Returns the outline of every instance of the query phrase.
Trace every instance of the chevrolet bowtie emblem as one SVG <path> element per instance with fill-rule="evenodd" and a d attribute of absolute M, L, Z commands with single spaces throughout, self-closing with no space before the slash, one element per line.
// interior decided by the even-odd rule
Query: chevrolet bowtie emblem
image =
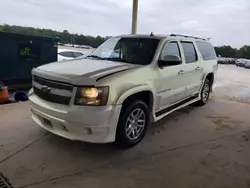
<path fill-rule="evenodd" d="M 51 91 L 51 88 L 45 85 L 44 84 L 41 88 L 42 91 L 48 93 Z"/>

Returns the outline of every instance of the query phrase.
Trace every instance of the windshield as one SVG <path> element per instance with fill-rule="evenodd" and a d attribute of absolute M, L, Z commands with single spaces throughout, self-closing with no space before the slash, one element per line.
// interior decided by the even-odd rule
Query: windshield
<path fill-rule="evenodd" d="M 152 60 L 159 42 L 159 40 L 157 39 L 145 38 L 124 38 L 114 37 L 109 39 L 105 42 L 92 53 L 87 57 L 109 60 L 123 62 L 129 63 L 133 64 L 146 65 L 150 64 Z"/>

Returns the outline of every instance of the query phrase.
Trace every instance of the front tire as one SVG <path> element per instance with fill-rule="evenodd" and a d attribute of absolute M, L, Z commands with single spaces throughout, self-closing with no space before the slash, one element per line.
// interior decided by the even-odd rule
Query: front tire
<path fill-rule="evenodd" d="M 208 101 L 210 96 L 211 89 L 211 85 L 210 80 L 206 78 L 206 79 L 203 86 L 200 94 L 200 98 L 202 98 L 196 103 L 201 106 L 205 105 Z"/>
<path fill-rule="evenodd" d="M 144 102 L 140 100 L 137 100 L 129 104 L 125 104 L 121 112 L 118 124 L 116 135 L 116 140 L 115 142 L 118 146 L 123 147 L 129 147 L 133 146 L 137 144 L 142 140 L 145 135 L 149 121 L 149 112 L 148 107 Z"/>

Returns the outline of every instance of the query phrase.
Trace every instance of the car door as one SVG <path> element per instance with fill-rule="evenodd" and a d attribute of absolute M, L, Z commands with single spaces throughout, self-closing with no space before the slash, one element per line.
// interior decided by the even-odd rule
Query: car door
<path fill-rule="evenodd" d="M 159 78 L 158 82 L 159 86 L 158 96 L 160 97 L 160 106 L 159 104 L 160 109 L 162 109 L 171 105 L 183 99 L 185 95 L 185 85 L 184 78 L 181 71 L 183 66 L 182 61 L 177 65 L 172 65 L 166 66 L 163 68 L 159 68 L 158 70 L 159 74 Z M 160 59 L 165 56 L 170 55 L 179 56 L 182 60 L 182 57 L 179 45 L 180 45 L 179 41 L 173 40 L 174 41 L 169 41 L 165 43 L 160 54 L 159 60 Z"/>
<path fill-rule="evenodd" d="M 201 87 L 202 81 L 202 79 L 204 75 L 204 71 L 202 62 L 201 58 L 197 52 L 197 49 L 195 45 L 192 41 L 181 41 L 181 49 L 183 52 L 184 56 L 183 61 L 184 63 L 182 71 L 182 77 L 184 78 L 184 82 L 186 86 L 186 93 L 185 98 L 191 97 L 192 96 L 198 94 L 199 91 Z"/>

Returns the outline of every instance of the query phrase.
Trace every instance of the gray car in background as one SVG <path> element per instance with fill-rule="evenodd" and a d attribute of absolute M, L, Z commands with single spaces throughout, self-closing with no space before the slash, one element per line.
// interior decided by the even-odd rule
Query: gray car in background
<path fill-rule="evenodd" d="M 235 64 L 236 59 L 234 58 L 228 58 L 222 57 L 218 57 L 218 63 L 221 64 Z"/>
<path fill-rule="evenodd" d="M 246 60 L 247 62 L 244 66 L 245 68 L 250 69 L 250 60 Z"/>
<path fill-rule="evenodd" d="M 235 63 L 235 65 L 240 67 L 244 67 L 247 62 L 247 60 L 245 59 L 237 59 Z"/>

